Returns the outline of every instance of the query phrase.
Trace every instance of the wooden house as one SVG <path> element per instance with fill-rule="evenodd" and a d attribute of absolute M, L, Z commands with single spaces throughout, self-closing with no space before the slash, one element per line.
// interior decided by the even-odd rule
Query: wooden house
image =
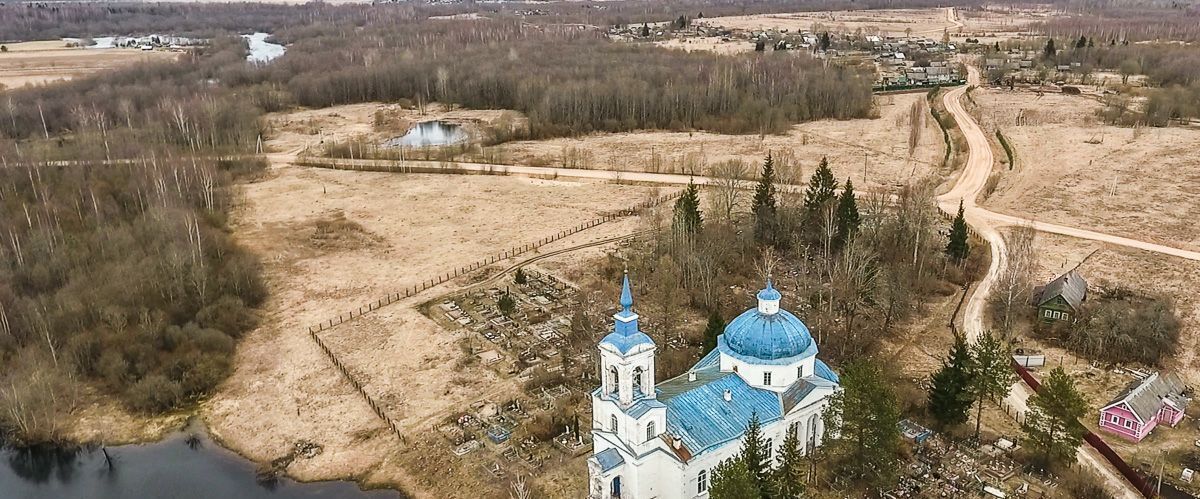
<path fill-rule="evenodd" d="M 1183 417 L 1189 398 L 1184 395 L 1185 386 L 1181 378 L 1175 372 L 1164 375 L 1154 373 L 1130 387 L 1120 396 L 1105 406 L 1101 408 L 1099 426 L 1106 431 L 1117 434 L 1138 443 L 1149 434 L 1152 429 L 1161 423 L 1174 427 Z"/>
<path fill-rule="evenodd" d="M 1059 321 L 1068 322 L 1075 320 L 1087 295 L 1087 281 L 1074 269 L 1035 289 L 1030 303 L 1037 307 L 1037 314 L 1040 319 L 1047 322 Z"/>

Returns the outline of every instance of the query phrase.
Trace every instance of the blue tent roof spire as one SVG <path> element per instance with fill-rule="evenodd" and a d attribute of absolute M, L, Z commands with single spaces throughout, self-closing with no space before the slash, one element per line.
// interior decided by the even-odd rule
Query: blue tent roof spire
<path fill-rule="evenodd" d="M 601 340 L 602 345 L 609 344 L 623 354 L 630 351 L 634 346 L 646 344 L 653 345 L 653 341 L 649 337 L 639 330 L 638 321 L 638 316 L 632 309 L 633 302 L 631 288 L 627 271 L 623 278 L 620 300 L 621 310 L 614 314 L 614 331 Z"/>
<path fill-rule="evenodd" d="M 633 300 L 629 282 L 628 271 L 626 270 L 624 275 L 621 295 L 619 303 L 625 311 L 630 311 L 633 304 Z"/>

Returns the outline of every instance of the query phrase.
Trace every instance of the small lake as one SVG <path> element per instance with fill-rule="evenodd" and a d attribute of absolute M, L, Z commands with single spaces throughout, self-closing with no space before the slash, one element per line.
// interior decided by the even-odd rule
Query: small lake
<path fill-rule="evenodd" d="M 241 36 L 248 41 L 249 53 L 247 60 L 254 63 L 267 63 L 283 55 L 287 51 L 284 46 L 277 44 L 268 42 L 267 39 L 270 35 L 267 33 L 260 32 Z"/>
<path fill-rule="evenodd" d="M 362 491 L 352 482 L 337 481 L 302 483 L 283 478 L 261 483 L 256 477 L 256 465 L 217 445 L 200 429 L 187 433 L 177 433 L 160 442 L 151 444 L 108 447 L 107 451 L 113 462 L 110 469 L 100 448 L 68 449 L 49 447 L 26 449 L 0 448 L 0 498 L 43 499 L 123 499 L 127 498 L 166 499 L 216 498 L 229 499 L 397 499 L 402 497 L 397 491 Z"/>
<path fill-rule="evenodd" d="M 461 125 L 440 121 L 429 121 L 416 124 L 403 136 L 390 139 L 382 144 L 386 147 L 418 147 L 451 145 L 465 142 L 470 138 L 467 132 Z"/>

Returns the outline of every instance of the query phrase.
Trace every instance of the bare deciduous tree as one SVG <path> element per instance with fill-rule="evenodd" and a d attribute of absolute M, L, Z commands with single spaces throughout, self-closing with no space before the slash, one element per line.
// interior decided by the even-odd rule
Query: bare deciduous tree
<path fill-rule="evenodd" d="M 748 174 L 748 168 L 745 162 L 738 160 L 731 160 L 719 163 L 713 167 L 711 176 L 714 182 L 710 185 L 712 193 L 709 198 L 711 208 L 710 213 L 715 214 L 719 221 L 726 224 L 731 223 L 733 216 L 741 202 L 743 192 L 746 188 L 747 183 L 745 179 Z"/>
<path fill-rule="evenodd" d="M 1031 227 L 1022 225 L 1012 230 L 1007 239 L 1005 249 L 1004 264 L 997 279 L 995 291 L 992 296 L 997 315 L 1002 318 L 1003 333 L 1006 338 L 1010 333 L 1014 311 L 1018 307 L 1023 306 L 1032 291 L 1033 282 L 1032 275 L 1034 262 L 1036 255 L 1034 248 L 1036 233 Z"/>

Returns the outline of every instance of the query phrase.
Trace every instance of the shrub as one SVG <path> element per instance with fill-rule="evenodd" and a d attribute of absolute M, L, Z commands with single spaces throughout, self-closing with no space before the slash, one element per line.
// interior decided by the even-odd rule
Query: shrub
<path fill-rule="evenodd" d="M 183 390 L 179 383 L 168 379 L 164 376 L 157 374 L 151 374 L 130 386 L 126 393 L 126 397 L 133 408 L 140 411 L 152 413 L 165 411 L 175 406 L 182 398 Z"/>

